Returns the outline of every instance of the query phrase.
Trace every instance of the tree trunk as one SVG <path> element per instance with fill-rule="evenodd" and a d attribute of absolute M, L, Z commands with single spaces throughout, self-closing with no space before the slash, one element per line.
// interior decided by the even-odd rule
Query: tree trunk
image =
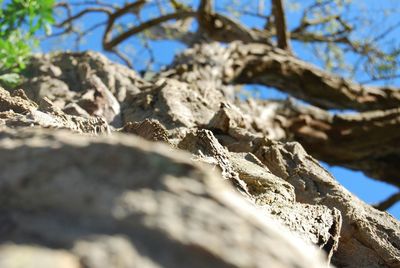
<path fill-rule="evenodd" d="M 326 94 L 338 99 L 331 102 L 313 102 L 318 105 L 333 107 L 333 103 L 364 109 L 366 102 L 378 108 L 384 101 L 396 105 L 399 96 L 387 94 L 383 101 L 380 97 L 383 92 L 337 80 L 326 80 L 325 73 L 312 66 L 305 67 L 309 76 L 304 82 L 297 73 L 296 59 L 266 45 L 233 43 L 225 48 L 216 44 L 203 44 L 188 50 L 176 58 L 175 62 L 151 81 L 145 81 L 134 72 L 115 64 L 94 53 L 71 53 L 37 56 L 28 68 L 33 77 L 28 77 L 23 90 L 11 95 L 4 90 L 0 90 L 0 155 L 2 172 L 0 176 L 0 229 L 2 240 L 0 248 L 0 267 L 15 267 L 13 256 L 25 253 L 32 257 L 27 267 L 32 267 L 33 260 L 60 262 L 61 267 L 205 267 L 323 267 L 330 261 L 339 267 L 400 267 L 400 229 L 398 221 L 388 214 L 377 210 L 361 201 L 346 190 L 297 143 L 289 140 L 301 140 L 307 151 L 316 157 L 362 170 L 382 179 L 397 171 L 398 148 L 399 134 L 392 130 L 379 144 L 356 138 L 368 135 L 379 137 L 399 124 L 397 108 L 382 113 L 366 112 L 355 118 L 350 116 L 330 116 L 314 108 L 299 107 L 288 101 L 245 101 L 232 98 L 232 83 L 251 81 L 278 86 L 285 81 L 274 79 L 272 69 L 285 75 L 294 92 L 310 101 L 318 99 L 315 94 Z M 313 86 L 313 78 L 326 86 L 323 91 L 303 90 Z M 384 162 L 388 169 L 379 173 Z M 338 136 L 350 138 L 339 142 Z M 324 259 L 316 248 L 326 253 Z"/>

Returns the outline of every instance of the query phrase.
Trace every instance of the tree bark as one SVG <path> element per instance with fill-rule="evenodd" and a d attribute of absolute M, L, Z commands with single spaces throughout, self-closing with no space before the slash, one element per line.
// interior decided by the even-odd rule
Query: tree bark
<path fill-rule="evenodd" d="M 248 128 L 251 132 L 271 133 L 268 137 L 278 140 L 293 140 L 301 142 L 311 155 L 332 165 L 339 165 L 362 171 L 373 178 L 399 186 L 400 171 L 398 165 L 400 154 L 398 149 L 400 121 L 398 107 L 386 110 L 363 112 L 352 115 L 337 114 L 333 116 L 323 109 L 301 107 L 290 102 L 254 102 L 252 107 L 245 108 L 245 104 L 238 104 L 247 111 L 252 118 L 252 122 Z M 337 107 L 344 103 L 354 108 L 390 107 L 399 101 L 400 93 L 394 90 L 388 96 L 381 91 L 378 95 L 384 98 L 376 98 L 370 104 L 359 102 L 363 98 L 372 99 L 372 91 L 367 88 L 342 86 L 350 83 L 318 69 L 291 56 L 281 50 L 273 49 L 267 45 L 234 43 L 225 48 L 215 43 L 200 45 L 188 50 L 177 58 L 170 68 L 161 75 L 201 86 L 202 82 L 208 77 L 213 88 L 223 88 L 221 81 L 226 84 L 247 83 L 262 83 L 266 85 L 284 89 L 294 95 L 301 94 L 304 100 L 315 102 L 321 106 Z M 208 62 L 211 64 L 203 67 L 203 62 Z"/>
<path fill-rule="evenodd" d="M 278 47 L 281 49 L 289 51 L 291 50 L 290 43 L 290 39 L 286 24 L 286 18 L 284 10 L 284 8 L 282 0 L 272 0 L 272 11 L 274 18 L 274 22 L 277 35 L 278 43 Z"/>
<path fill-rule="evenodd" d="M 400 107 L 400 92 L 397 88 L 364 86 L 334 75 L 318 68 L 295 57 L 282 50 L 269 45 L 256 43 L 250 44 L 244 44 L 240 42 L 234 42 L 229 44 L 226 48 L 216 48 L 217 44 L 206 44 L 195 47 L 191 52 L 183 57 L 194 58 L 194 51 L 200 53 L 210 48 L 209 54 L 198 56 L 202 58 L 209 57 L 213 51 L 213 59 L 219 58 L 224 60 L 224 64 L 220 66 L 219 70 L 223 76 L 223 82 L 227 84 L 259 84 L 271 87 L 274 87 L 295 97 L 322 108 L 335 109 L 351 109 L 363 111 L 376 110 L 383 110 Z M 190 66 L 192 60 L 188 59 L 186 63 Z M 176 63 L 179 65 L 182 60 L 180 57 Z"/>
<path fill-rule="evenodd" d="M 393 217 L 366 204 L 348 192 L 304 150 L 299 143 L 286 141 L 295 137 L 319 141 L 334 139 L 335 135 L 380 135 L 382 129 L 398 124 L 398 109 L 393 109 L 382 113 L 366 112 L 357 116 L 330 116 L 313 108 L 298 108 L 290 102 L 264 102 L 233 100 L 228 93 L 229 86 L 222 83 L 235 75 L 226 68 L 239 61 L 218 44 L 204 45 L 189 50 L 177 58 L 174 64 L 151 81 L 144 81 L 134 73 L 93 53 L 58 54 L 35 61 L 32 68 L 41 72 L 38 76 L 48 77 L 49 85 L 61 80 L 74 95 L 65 94 L 62 102 L 38 106 L 26 96 L 40 96 L 26 84 L 26 95 L 21 91 L 14 94 L 0 93 L 0 102 L 8 104 L 7 111 L 0 112 L 0 153 L 3 173 L 0 177 L 1 231 L 5 230 L 5 241 L 20 243 L 12 252 L 6 242 L 0 246 L 1 260 L 28 249 L 37 257 L 39 253 L 61 250 L 69 260 L 84 263 L 88 267 L 98 267 L 97 262 L 113 268 L 113 255 L 128 268 L 136 265 L 186 267 L 189 263 L 203 267 L 262 267 L 266 265 L 292 267 L 320 267 L 330 261 L 339 267 L 397 267 L 400 262 L 399 223 Z M 53 130 L 68 127 L 70 122 L 96 129 L 90 122 L 98 115 L 90 115 L 93 106 L 82 104 L 82 100 L 104 103 L 105 99 L 88 98 L 93 89 L 91 81 L 95 77 L 119 102 L 123 128 L 108 127 L 108 137 L 89 137 L 101 133 L 88 131 L 84 137 Z M 30 119 L 30 114 L 38 109 L 47 116 L 36 125 L 50 130 L 22 130 L 30 124 L 7 124 L 8 120 L 21 121 Z M 352 139 L 335 146 L 354 148 L 352 156 L 372 156 L 368 146 L 380 146 L 361 139 L 359 147 Z M 318 247 L 328 255 L 324 261 L 295 237 Z M 89 118 L 64 114 L 72 104 L 84 110 Z M 340 148 L 317 151 L 322 154 L 340 155 Z M 61 115 L 67 121 L 63 124 L 46 124 Z M 272 225 L 277 223 L 292 234 L 282 235 Z M 56 100 L 58 87 L 45 87 Z M 232 192 L 223 180 L 231 183 L 242 196 Z M 396 133 L 391 133 L 387 144 L 397 141 Z M 386 145 L 382 153 L 395 153 Z M 105 117 L 107 109 L 99 109 L 100 116 Z M 129 133 L 143 137 L 151 143 L 140 140 Z M 68 219 L 70 233 L 63 227 Z M 78 66 L 86 66 L 85 76 Z M 192 154 L 183 154 L 177 148 Z M 347 125 L 354 121 L 353 129 Z M 189 262 L 176 263 L 177 259 Z M 159 244 L 164 253 L 160 255 Z"/>

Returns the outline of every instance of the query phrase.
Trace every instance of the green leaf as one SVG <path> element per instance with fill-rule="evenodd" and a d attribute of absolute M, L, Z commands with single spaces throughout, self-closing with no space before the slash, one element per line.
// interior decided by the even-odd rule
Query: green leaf
<path fill-rule="evenodd" d="M 25 67 L 31 52 L 31 48 L 38 44 L 33 35 L 40 30 L 44 30 L 46 33 L 50 33 L 50 25 L 54 23 L 53 10 L 54 0 L 13 0 L 9 1 L 3 6 L 3 0 L 0 0 L 0 4 L 2 4 L 2 8 L 0 12 L 0 73 L 17 73 L 22 71 Z"/>

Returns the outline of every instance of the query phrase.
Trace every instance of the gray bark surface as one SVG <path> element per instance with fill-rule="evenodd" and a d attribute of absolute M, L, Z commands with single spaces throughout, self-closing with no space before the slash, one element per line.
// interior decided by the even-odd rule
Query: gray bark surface
<path fill-rule="evenodd" d="M 333 134 L 328 127 L 341 129 L 350 121 L 356 121 L 354 133 L 380 133 L 380 129 L 374 129 L 375 118 L 385 118 L 388 125 L 397 125 L 396 110 L 384 114 L 366 113 L 363 118 L 329 117 L 312 109 L 298 109 L 289 102 L 269 102 L 243 101 L 232 98 L 232 88 L 224 83 L 237 75 L 231 67 L 236 58 L 221 46 L 198 46 L 185 52 L 167 69 L 150 81 L 145 81 L 135 73 L 95 53 L 72 53 L 36 56 L 29 68 L 36 71 L 24 84 L 23 89 L 10 93 L 0 89 L 0 267 L 16 267 L 15 256 L 27 255 L 26 267 L 34 267 L 34 259 L 44 267 L 52 267 L 50 263 L 57 263 L 61 267 L 320 267 L 326 267 L 329 262 L 339 267 L 400 267 L 400 224 L 391 215 L 377 210 L 355 197 L 345 189 L 298 143 L 290 141 L 300 137 L 311 142 Z M 360 155 L 374 154 L 366 144 L 357 147 L 351 143 L 327 144 L 317 152 L 310 149 L 310 153 L 322 158 L 328 153 L 340 155 L 349 148 L 353 148 L 354 164 Z M 382 157 L 398 154 L 396 149 L 379 151 Z M 398 138 L 394 132 L 386 142 L 392 145 Z M 330 150 L 329 146 L 343 147 Z"/>
<path fill-rule="evenodd" d="M 259 213 L 214 172 L 208 171 L 206 167 L 190 162 L 190 155 L 170 149 L 165 145 L 147 142 L 137 137 L 118 134 L 106 137 L 96 138 L 74 135 L 68 132 L 35 130 L 3 130 L 1 134 L 0 151 L 2 173 L 0 177 L 1 215 L 2 229 L 0 253 L 0 267 L 17 267 L 18 259 L 11 259 L 18 254 L 26 254 L 30 262 L 24 267 L 35 267 L 36 263 L 42 263 L 45 268 L 60 262 L 66 267 L 136 267 L 263 267 L 267 264 L 273 267 L 322 267 L 324 262 L 321 254 L 310 246 L 304 244 L 272 220 Z M 33 242 L 37 247 L 29 247 Z"/>
<path fill-rule="evenodd" d="M 400 122 L 399 118 L 400 90 L 382 87 L 378 88 L 358 85 L 351 81 L 344 80 L 296 58 L 284 51 L 265 44 L 244 44 L 240 42 L 233 42 L 224 47 L 217 43 L 199 44 L 187 50 L 175 59 L 174 63 L 161 75 L 195 84 L 207 77 L 214 89 L 224 88 L 224 84 L 260 84 L 276 88 L 316 106 L 293 107 L 290 103 L 269 102 L 266 106 L 262 103 L 254 103 L 249 109 L 242 101 L 236 101 L 237 105 L 246 110 L 251 118 L 248 123 L 254 132 L 267 134 L 274 140 L 293 140 L 301 142 L 310 154 L 319 159 L 334 165 L 341 165 L 361 171 L 375 179 L 399 186 L 400 171 L 398 163 L 400 158 L 399 145 Z M 351 116 L 340 113 L 334 116 L 319 108 L 350 109 L 364 111 Z"/>

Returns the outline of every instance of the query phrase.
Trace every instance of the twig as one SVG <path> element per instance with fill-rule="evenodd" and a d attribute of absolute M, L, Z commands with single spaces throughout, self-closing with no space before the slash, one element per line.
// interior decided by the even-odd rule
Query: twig
<path fill-rule="evenodd" d="M 133 69 L 133 65 L 131 61 L 128 57 L 128 56 L 123 53 L 116 48 L 114 48 L 109 52 L 111 52 L 120 58 L 129 68 Z"/>
<path fill-rule="evenodd" d="M 391 207 L 399 201 L 400 201 L 400 192 L 397 192 L 385 200 L 373 206 L 377 209 L 383 211 L 385 211 Z"/>
<path fill-rule="evenodd" d="M 135 26 L 126 31 L 112 39 L 111 38 L 111 32 L 114 21 L 109 21 L 109 23 L 103 37 L 103 48 L 106 50 L 110 50 L 114 47 L 128 38 L 134 35 L 152 27 L 160 24 L 169 20 L 176 19 L 182 19 L 194 16 L 198 13 L 191 11 L 180 11 L 178 12 L 169 14 L 149 20 L 137 26 Z"/>

